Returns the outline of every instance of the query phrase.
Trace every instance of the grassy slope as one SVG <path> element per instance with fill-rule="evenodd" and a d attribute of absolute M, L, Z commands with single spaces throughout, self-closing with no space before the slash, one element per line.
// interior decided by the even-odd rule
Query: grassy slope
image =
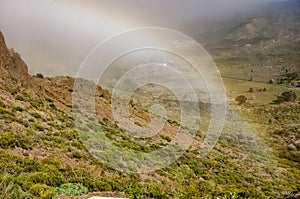
<path fill-rule="evenodd" d="M 1 194 L 6 198 L 13 190 L 17 198 L 23 197 L 29 193 L 41 197 L 50 197 L 53 193 L 53 189 L 67 182 L 83 183 L 91 191 L 125 191 L 131 196 L 140 194 L 144 197 L 163 198 L 175 198 L 226 197 L 235 194 L 243 198 L 286 197 L 300 190 L 297 184 L 299 176 L 299 161 L 295 160 L 294 155 L 286 156 L 282 155 L 285 150 L 279 149 L 280 145 L 271 145 L 268 139 L 259 139 L 255 131 L 245 123 L 237 113 L 235 106 L 229 110 L 229 117 L 222 137 L 213 151 L 206 158 L 198 158 L 193 148 L 187 152 L 178 161 L 166 168 L 147 174 L 140 175 L 120 173 L 105 167 L 97 160 L 91 157 L 85 150 L 78 137 L 80 133 L 72 128 L 73 119 L 69 111 L 55 108 L 53 102 L 34 98 L 26 94 L 26 91 L 18 92 L 5 88 L 1 96 L 7 96 L 1 98 L 1 156 L 0 161 L 2 185 Z M 253 112 L 248 118 L 261 118 L 260 121 L 253 119 L 250 125 L 261 130 L 260 135 L 266 136 L 272 135 L 273 130 L 289 127 L 290 123 L 283 123 L 279 118 L 269 130 L 268 121 L 277 115 L 284 117 L 286 113 L 285 109 L 292 111 L 296 105 L 273 106 L 279 111 L 270 116 L 264 112 L 269 105 L 257 108 L 251 105 L 242 107 L 242 111 Z M 132 151 L 144 151 L 155 149 L 167 142 L 163 140 L 155 144 L 138 144 L 146 142 L 142 140 L 131 139 L 115 126 L 109 123 L 103 123 L 102 131 L 118 144 Z M 13 121 L 24 125 L 24 129 L 15 135 L 10 126 Z M 298 124 L 297 110 L 289 114 Z M 91 123 L 80 128 L 88 130 Z M 203 136 L 200 132 L 197 139 L 202 140 Z M 44 113 L 51 114 L 51 117 L 43 117 Z M 270 140 L 279 140 L 274 135 Z M 283 140 L 288 146 L 289 140 Z"/>

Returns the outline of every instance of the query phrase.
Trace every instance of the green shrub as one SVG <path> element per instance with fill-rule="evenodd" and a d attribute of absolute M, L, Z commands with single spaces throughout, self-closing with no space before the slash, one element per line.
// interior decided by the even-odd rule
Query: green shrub
<path fill-rule="evenodd" d="M 54 188 L 52 187 L 50 187 L 44 184 L 36 184 L 34 185 L 30 188 L 29 193 L 34 194 L 32 195 L 36 196 L 41 199 L 51 199 L 54 195 Z"/>
<path fill-rule="evenodd" d="M 171 142 L 172 140 L 169 136 L 161 135 L 160 136 L 162 139 L 168 141 L 166 142 Z"/>
<path fill-rule="evenodd" d="M 92 183 L 93 191 L 110 191 L 112 190 L 110 184 L 101 180 L 98 180 Z"/>
<path fill-rule="evenodd" d="M 27 133 L 19 133 L 18 146 L 24 149 L 32 149 L 32 142 L 30 138 L 29 140 L 29 137 L 25 134 Z"/>
<path fill-rule="evenodd" d="M 242 95 L 241 95 L 237 97 L 236 97 L 235 101 L 237 101 L 239 105 L 246 103 L 247 99 L 248 100 L 246 96 Z"/>
<path fill-rule="evenodd" d="M 57 188 L 55 188 L 54 193 L 54 198 L 55 198 L 60 195 L 74 196 L 80 196 L 88 193 L 88 188 L 82 185 L 83 184 L 75 183 L 77 184 L 70 183 L 66 183 Z"/>
<path fill-rule="evenodd" d="M 10 91 L 11 95 L 15 95 L 20 92 L 19 91 L 18 89 L 17 89 L 13 89 Z"/>
<path fill-rule="evenodd" d="M 17 95 L 15 98 L 15 99 L 20 101 L 24 101 L 24 97 L 21 95 Z"/>
<path fill-rule="evenodd" d="M 35 112 L 31 112 L 30 115 L 37 119 L 41 119 L 42 118 L 39 114 Z"/>
<path fill-rule="evenodd" d="M 68 182 L 78 184 L 82 184 L 83 186 L 89 188 L 87 189 L 91 189 L 93 184 L 93 180 L 94 181 L 91 176 L 89 172 L 82 171 L 82 169 L 77 169 L 72 171 L 76 172 L 76 175 L 78 176 L 82 175 L 80 176 L 84 176 L 86 177 L 75 177 L 69 180 L 71 181 Z"/>
<path fill-rule="evenodd" d="M 47 124 L 52 127 L 57 127 L 57 124 L 56 123 L 52 121 L 48 121 Z"/>
<path fill-rule="evenodd" d="M 52 103 L 48 106 L 50 106 L 50 108 L 54 109 L 52 110 L 57 110 L 57 106 L 56 108 L 55 104 Z"/>
<path fill-rule="evenodd" d="M 138 126 L 143 127 L 143 126 L 140 122 L 136 121 L 133 123 Z"/>
<path fill-rule="evenodd" d="M 14 110 L 19 112 L 23 112 L 23 108 L 22 108 L 18 106 L 14 106 L 13 108 Z"/>
<path fill-rule="evenodd" d="M 65 122 L 66 119 L 63 115 L 59 114 L 58 113 L 57 117 L 59 121 L 64 122 Z M 58 111 L 60 110 L 58 109 L 57 109 Z"/>
<path fill-rule="evenodd" d="M 48 98 L 46 98 L 45 101 L 52 103 L 54 101 L 52 99 Z"/>
<path fill-rule="evenodd" d="M 5 108 L 6 108 L 5 104 L 3 103 L 5 102 L 0 101 L 0 107 Z"/>
<path fill-rule="evenodd" d="M 11 179 L 11 176 L 6 174 L 2 175 L 0 175 L 0 198 L 2 199 L 11 198 L 15 198 L 16 194 L 16 188 L 15 190 L 16 186 L 13 183 Z"/>
<path fill-rule="evenodd" d="M 44 77 L 44 75 L 40 73 L 38 73 L 37 72 L 36 77 L 39 78 L 43 79 Z"/>
<path fill-rule="evenodd" d="M 150 197 L 151 198 L 162 198 L 160 199 L 169 198 L 165 195 L 167 194 L 164 194 L 162 190 L 163 186 L 164 185 L 153 183 L 145 183 L 146 191 L 147 191 L 146 196 Z"/>
<path fill-rule="evenodd" d="M 38 100 L 31 100 L 30 103 L 33 107 L 37 108 L 37 109 L 44 106 L 44 101 L 40 99 Z"/>
<path fill-rule="evenodd" d="M 288 92 L 283 92 L 279 97 L 278 95 L 276 100 L 273 101 L 276 103 L 291 102 L 292 102 L 296 101 L 297 97 L 296 93 L 294 92 L 296 91 L 286 91 Z"/>
<path fill-rule="evenodd" d="M 123 187 L 121 183 L 117 181 L 116 180 L 115 178 L 114 180 L 112 180 L 109 182 L 111 186 L 113 192 L 114 191 L 123 191 Z"/>
<path fill-rule="evenodd" d="M 72 140 L 77 138 L 78 134 L 79 133 L 75 130 L 70 130 L 72 131 L 63 131 L 62 130 L 61 135 L 69 140 Z"/>
<path fill-rule="evenodd" d="M 22 199 L 34 199 L 35 197 L 31 194 L 30 193 L 17 190 L 16 189 L 13 193 L 13 198 L 17 199 L 21 198 Z"/>
<path fill-rule="evenodd" d="M 34 184 L 38 183 L 45 184 L 49 186 L 53 186 L 55 187 L 60 185 L 61 184 L 66 182 L 64 178 L 63 178 L 58 170 L 59 169 L 52 165 L 43 165 L 42 168 L 43 171 L 41 172 L 37 172 L 29 175 L 27 179 L 25 179 L 29 182 L 31 182 Z"/>
<path fill-rule="evenodd" d="M 18 141 L 15 136 L 12 132 L 1 132 L 0 135 L 0 147 L 5 149 L 12 148 L 16 147 L 18 145 Z"/>
<path fill-rule="evenodd" d="M 76 151 L 72 153 L 72 157 L 76 159 L 83 159 L 81 158 L 86 159 L 87 159 L 87 155 L 81 152 L 77 151 Z"/>
<path fill-rule="evenodd" d="M 125 191 L 126 195 L 131 199 L 138 199 L 143 195 L 144 191 L 144 189 L 143 189 L 138 185 L 131 183 L 126 187 Z"/>
<path fill-rule="evenodd" d="M 3 119 L 7 122 L 11 122 L 16 120 L 15 116 L 9 113 L 4 114 L 2 115 L 2 119 Z"/>
<path fill-rule="evenodd" d="M 171 124 L 176 125 L 178 125 L 178 122 L 170 119 L 166 120 Z"/>
<path fill-rule="evenodd" d="M 31 121 L 30 126 L 39 131 L 44 131 L 45 129 L 43 126 L 37 123 L 32 123 Z"/>
<path fill-rule="evenodd" d="M 9 112 L 4 108 L 0 107 L 0 114 L 4 114 Z"/>

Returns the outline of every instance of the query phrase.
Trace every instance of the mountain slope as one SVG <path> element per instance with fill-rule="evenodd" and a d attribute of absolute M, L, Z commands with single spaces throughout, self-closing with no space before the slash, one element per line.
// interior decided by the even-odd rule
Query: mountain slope
<path fill-rule="evenodd" d="M 0 98 L 0 198 L 51 198 L 56 194 L 57 188 L 66 183 L 79 183 L 88 188 L 88 192 L 100 192 L 104 191 L 123 192 L 130 198 L 265 198 L 280 198 L 295 197 L 300 189 L 298 182 L 300 176 L 298 160 L 291 159 L 273 154 L 271 150 L 279 151 L 274 146 L 267 146 L 271 149 L 264 149 L 264 141 L 257 138 L 251 126 L 244 125 L 236 111 L 244 111 L 255 110 L 255 107 L 234 107 L 229 110 L 229 117 L 221 139 L 209 155 L 203 158 L 198 157 L 196 148 L 206 135 L 198 132 L 192 147 L 181 157 L 168 167 L 152 172 L 144 174 L 128 174 L 108 168 L 100 161 L 91 156 L 84 146 L 80 136 L 88 132 L 91 127 L 102 125 L 100 130 L 117 145 L 129 151 L 149 152 L 163 147 L 168 144 L 179 125 L 175 122 L 167 122 L 160 134 L 151 138 L 136 138 L 129 135 L 115 124 L 111 115 L 110 96 L 108 92 L 98 87 L 96 95 L 97 120 L 82 120 L 82 125 L 75 128 L 71 97 L 73 90 L 74 79 L 69 77 L 46 78 L 39 75 L 35 77 L 28 75 L 26 64 L 21 60 L 20 56 L 7 48 L 1 34 L 0 45 L 1 52 Z M 132 118 L 142 125 L 149 123 L 149 115 L 137 106 L 131 106 Z M 263 125 L 253 119 L 255 127 L 266 125 L 265 121 L 276 116 L 266 114 L 262 111 L 256 111 L 253 117 L 257 118 L 264 115 Z M 289 116 L 295 118 L 295 123 L 300 122 L 296 112 L 291 112 Z M 296 148 L 295 153 L 300 150 Z"/>
<path fill-rule="evenodd" d="M 294 72 L 298 73 L 298 80 L 300 76 L 300 61 L 299 57 L 300 47 L 300 7 L 298 1 L 292 0 L 291 1 L 273 2 L 268 4 L 256 13 L 246 16 L 238 16 L 223 22 L 215 26 L 214 30 L 208 32 L 202 36 L 200 40 L 206 43 L 206 47 L 213 57 L 221 70 L 224 77 L 238 78 L 239 79 L 268 82 L 271 79 L 276 80 L 287 71 L 290 73 Z"/>

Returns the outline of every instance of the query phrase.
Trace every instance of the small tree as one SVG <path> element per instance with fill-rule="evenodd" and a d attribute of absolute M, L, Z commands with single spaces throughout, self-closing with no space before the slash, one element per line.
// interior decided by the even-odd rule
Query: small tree
<path fill-rule="evenodd" d="M 276 100 L 273 101 L 276 103 L 291 102 L 292 102 L 296 101 L 297 97 L 296 93 L 294 92 L 296 91 L 286 91 L 288 92 L 283 92 L 279 97 L 278 95 Z"/>
<path fill-rule="evenodd" d="M 43 79 L 44 78 L 43 74 L 39 73 L 38 74 L 37 72 L 36 77 L 39 78 Z"/>
<path fill-rule="evenodd" d="M 254 92 L 254 88 L 253 90 L 252 86 L 249 90 L 249 92 Z"/>
<path fill-rule="evenodd" d="M 242 95 L 241 95 L 237 97 L 236 97 L 235 101 L 239 102 L 238 103 L 238 105 L 240 105 L 246 103 L 247 99 L 248 100 L 246 96 Z"/>

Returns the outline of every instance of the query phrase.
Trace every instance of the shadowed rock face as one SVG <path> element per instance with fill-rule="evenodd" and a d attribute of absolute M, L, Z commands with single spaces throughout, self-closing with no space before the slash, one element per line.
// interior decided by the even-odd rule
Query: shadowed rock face
<path fill-rule="evenodd" d="M 30 77 L 28 73 L 28 68 L 24 61 L 20 58 L 22 57 L 12 49 L 8 49 L 6 45 L 4 37 L 1 31 L 0 33 L 0 76 L 5 77 L 12 77 L 16 79 L 20 82 L 22 83 L 27 79 Z"/>

